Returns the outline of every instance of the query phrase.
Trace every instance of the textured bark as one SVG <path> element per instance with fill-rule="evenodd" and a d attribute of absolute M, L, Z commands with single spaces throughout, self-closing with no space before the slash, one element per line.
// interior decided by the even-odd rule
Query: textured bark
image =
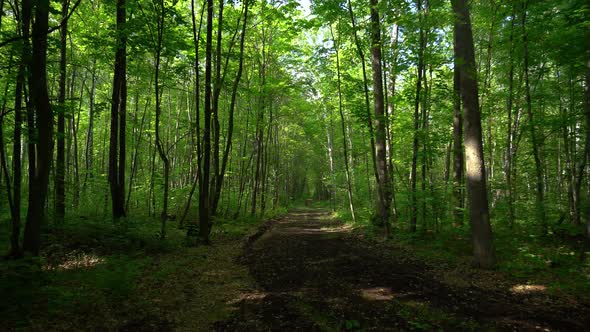
<path fill-rule="evenodd" d="M 372 42 L 371 51 L 372 76 L 373 80 L 373 89 L 374 109 L 376 133 L 376 140 L 375 144 L 376 152 L 376 162 L 377 174 L 376 178 L 379 196 L 378 213 L 380 219 L 380 223 L 384 229 L 385 236 L 389 236 L 390 228 L 391 186 L 390 188 L 386 148 L 386 133 L 387 117 L 385 112 L 385 108 L 383 90 L 382 63 L 380 21 L 378 9 L 378 0 L 371 0 L 371 8 L 370 12 L 371 20 L 371 38 Z"/>
<path fill-rule="evenodd" d="M 29 152 L 29 202 L 27 214 L 27 220 L 24 231 L 23 250 L 34 255 L 38 255 L 41 243 L 41 226 L 45 217 L 45 204 L 47 195 L 53 146 L 53 116 L 49 98 L 47 82 L 47 36 L 49 9 L 49 0 L 38 0 L 35 7 L 35 18 L 32 31 L 32 53 L 30 65 L 30 71 L 29 88 L 31 100 L 29 115 L 29 123 L 34 125 L 28 129 L 34 133 Z"/>
<path fill-rule="evenodd" d="M 457 37 L 457 47 L 455 56 L 460 62 L 460 87 L 464 118 L 465 129 L 464 133 L 466 157 L 467 193 L 469 204 L 470 219 L 475 265 L 484 268 L 490 268 L 494 266 L 495 260 L 491 227 L 489 217 L 489 210 L 486 183 L 485 166 L 482 139 L 481 118 L 478 102 L 478 91 L 473 38 L 467 0 L 452 0 L 452 6 L 458 22 L 455 26 Z"/>
<path fill-rule="evenodd" d="M 461 113 L 460 77 L 458 57 L 455 57 L 454 62 L 453 95 L 453 207 L 454 223 L 457 225 L 463 225 L 464 215 L 463 210 L 464 212 L 464 165 L 463 142 L 462 138 L 463 132 L 463 117 Z M 457 22 L 455 22 L 454 45 L 454 52 L 458 54 L 457 35 Z"/>

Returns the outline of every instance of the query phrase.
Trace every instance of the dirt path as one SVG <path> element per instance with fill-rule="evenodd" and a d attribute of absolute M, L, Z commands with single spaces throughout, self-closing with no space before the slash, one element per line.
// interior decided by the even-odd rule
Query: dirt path
<path fill-rule="evenodd" d="M 588 308 L 546 301 L 548 295 L 514 294 L 508 290 L 496 289 L 484 289 L 468 284 L 462 287 L 454 286 L 441 282 L 430 268 L 405 254 L 382 248 L 351 234 L 345 226 L 330 218 L 329 212 L 318 210 L 300 210 L 291 213 L 246 249 L 243 260 L 258 285 L 258 289 L 246 292 L 235 302 L 236 310 L 232 318 L 215 324 L 217 331 L 323 331 L 346 330 L 380 331 L 431 330 L 499 330 L 581 331 L 590 329 Z"/>

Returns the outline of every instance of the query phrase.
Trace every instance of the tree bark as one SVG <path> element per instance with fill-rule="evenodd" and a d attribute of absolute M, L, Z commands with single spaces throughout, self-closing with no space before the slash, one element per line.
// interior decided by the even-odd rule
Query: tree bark
<path fill-rule="evenodd" d="M 386 132 L 387 118 L 385 110 L 383 91 L 382 64 L 381 43 L 380 20 L 378 8 L 378 0 L 371 0 L 371 8 L 370 12 L 371 22 L 371 38 L 372 42 L 371 51 L 374 109 L 376 133 L 376 140 L 375 144 L 376 150 L 376 167 L 377 169 L 376 178 L 379 196 L 378 213 L 380 219 L 380 223 L 384 230 L 385 236 L 389 236 L 390 230 L 390 220 L 391 192 L 387 162 L 386 143 Z"/>
<path fill-rule="evenodd" d="M 29 89 L 31 96 L 31 110 L 28 115 L 35 117 L 28 120 L 34 125 L 28 129 L 34 132 L 32 150 L 29 151 L 29 202 L 23 242 L 23 250 L 36 256 L 38 255 L 41 243 L 41 226 L 45 217 L 45 205 L 48 188 L 53 146 L 53 116 L 49 98 L 47 82 L 47 37 L 49 10 L 49 0 L 38 0 L 35 7 L 35 18 L 32 31 L 32 56 L 29 66 L 30 70 Z"/>
<path fill-rule="evenodd" d="M 466 156 L 467 188 L 474 255 L 474 261 L 477 266 L 484 268 L 493 268 L 495 261 L 492 233 L 489 217 L 489 210 L 486 183 L 485 166 L 482 139 L 481 118 L 478 102 L 478 91 L 473 38 L 467 0 L 452 0 L 452 6 L 458 22 L 455 26 L 457 37 L 457 47 L 455 56 L 460 62 L 460 87 L 465 125 L 464 133 Z"/>
<path fill-rule="evenodd" d="M 457 225 L 463 225 L 464 215 L 464 173 L 464 156 L 463 152 L 464 150 L 462 137 L 463 133 L 463 117 L 461 113 L 460 73 L 459 66 L 460 66 L 457 56 L 454 59 L 453 98 L 453 207 L 454 223 Z M 454 53 L 458 54 L 457 26 L 459 23 L 455 21 L 454 38 Z"/>
<path fill-rule="evenodd" d="M 109 180 L 110 186 L 113 218 L 118 219 L 125 216 L 125 211 L 124 207 L 125 201 L 125 128 L 126 106 L 127 93 L 126 70 L 126 34 L 125 30 L 126 18 L 126 0 L 117 0 L 117 45 L 114 72 L 111 112 L 110 138 L 109 153 Z"/>

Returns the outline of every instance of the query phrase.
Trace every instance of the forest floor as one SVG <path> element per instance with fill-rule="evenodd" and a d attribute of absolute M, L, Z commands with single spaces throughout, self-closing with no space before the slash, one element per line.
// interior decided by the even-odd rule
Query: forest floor
<path fill-rule="evenodd" d="M 349 226 L 334 219 L 329 212 L 322 210 L 297 210 L 279 221 L 259 239 L 247 247 L 241 259 L 256 282 L 256 288 L 241 293 L 239 301 L 233 303 L 235 312 L 231 318 L 214 324 L 218 331 L 298 331 L 364 330 L 368 331 L 443 330 L 590 331 L 590 305 L 572 296 L 558 296 L 548 293 L 543 285 L 516 284 L 494 271 L 479 271 L 468 267 L 432 266 L 412 255 L 408 250 L 388 242 L 369 240 Z"/>
<path fill-rule="evenodd" d="M 454 330 L 590 331 L 590 302 L 588 294 L 556 293 L 544 284 L 523 282 L 501 272 L 477 270 L 464 263 L 428 259 L 397 240 L 384 241 L 367 235 L 367 226 L 344 224 L 328 210 L 305 208 L 292 211 L 264 222 L 256 219 L 242 219 L 216 222 L 211 245 L 187 246 L 185 231 L 170 223 L 166 240 L 158 239 L 159 224 L 143 218 L 129 219 L 123 226 L 97 219 L 72 220 L 59 229 L 47 233 L 41 258 L 15 261 L 0 261 L 0 330 L 39 331 L 362 331 Z"/>

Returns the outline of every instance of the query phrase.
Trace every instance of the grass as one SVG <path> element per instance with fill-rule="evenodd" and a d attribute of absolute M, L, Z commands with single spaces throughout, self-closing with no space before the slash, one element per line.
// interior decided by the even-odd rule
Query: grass
<path fill-rule="evenodd" d="M 187 246 L 186 231 L 178 229 L 175 222 L 168 223 L 166 240 L 159 237 L 160 224 L 158 220 L 146 217 L 127 218 L 116 223 L 98 218 L 68 218 L 61 225 L 51 225 L 43 240 L 44 246 L 41 257 L 18 260 L 0 260 L 0 321 L 3 329 L 52 330 L 108 330 L 146 326 L 159 330 L 183 324 L 190 330 L 207 330 L 213 322 L 227 315 L 230 309 L 228 303 L 249 285 L 248 271 L 235 262 L 241 251 L 242 238 L 256 229 L 262 220 L 254 218 L 242 218 L 235 220 L 216 220 L 211 235 L 212 246 Z M 275 217 L 286 210 L 268 212 L 266 218 Z M 0 237 L 4 241 L 9 237 L 4 232 Z"/>
<path fill-rule="evenodd" d="M 543 285 L 549 293 L 580 297 L 590 293 L 590 248 L 584 245 L 585 240 L 579 229 L 569 225 L 553 225 L 548 235 L 542 237 L 540 229 L 521 223 L 510 228 L 502 224 L 494 226 L 494 240 L 497 262 L 496 270 L 514 284 L 534 284 Z M 414 255 L 434 266 L 470 266 L 472 257 L 470 226 L 458 227 L 452 226 L 450 221 L 442 221 L 438 231 L 429 230 L 422 231 L 419 224 L 417 233 L 409 233 L 409 224 L 402 222 L 393 225 L 391 242 L 408 250 Z M 357 208 L 357 222 L 353 225 L 356 230 L 369 238 L 378 238 L 382 229 L 371 224 L 372 209 Z M 348 223 L 353 223 L 349 210 L 342 209 L 335 212 L 336 217 Z"/>

